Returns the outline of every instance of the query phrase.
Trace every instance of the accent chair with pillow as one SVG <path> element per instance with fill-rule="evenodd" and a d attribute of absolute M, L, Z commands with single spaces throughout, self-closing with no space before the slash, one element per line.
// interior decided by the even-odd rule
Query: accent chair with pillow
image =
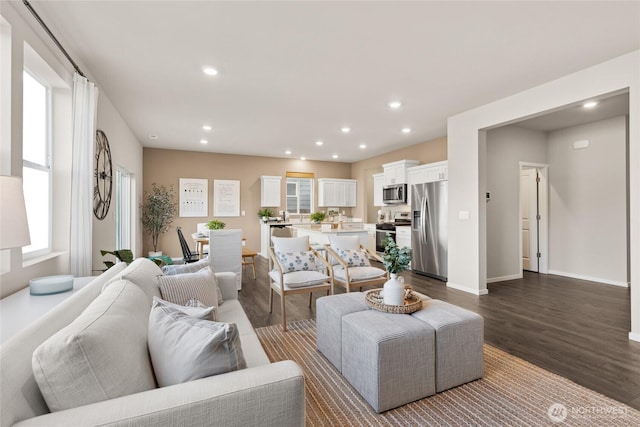
<path fill-rule="evenodd" d="M 344 287 L 348 293 L 353 288 L 359 288 L 360 292 L 364 286 L 382 286 L 389 278 L 387 270 L 372 266 L 369 260 L 371 258 L 376 260 L 382 262 L 381 258 L 367 250 L 361 243 L 358 236 L 330 236 L 330 243 L 325 245 L 325 253 L 327 260 L 331 266 L 333 280 L 334 284 Z"/>
<path fill-rule="evenodd" d="M 333 293 L 333 283 L 331 279 L 330 265 L 318 253 L 309 246 L 308 236 L 287 238 L 283 237 L 272 237 L 273 246 L 268 250 L 274 267 L 269 273 L 270 281 L 269 310 L 271 314 L 273 303 L 273 293 L 277 292 L 281 296 L 282 330 L 287 332 L 285 302 L 285 297 L 292 294 L 309 293 L 309 308 L 312 304 L 312 292 L 317 291 L 326 291 L 328 295 Z"/>

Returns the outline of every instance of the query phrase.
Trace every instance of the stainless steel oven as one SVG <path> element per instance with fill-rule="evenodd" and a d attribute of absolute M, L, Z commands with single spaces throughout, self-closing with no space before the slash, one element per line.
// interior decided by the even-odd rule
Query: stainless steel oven
<path fill-rule="evenodd" d="M 399 204 L 407 204 L 407 184 L 395 184 L 383 187 L 383 203 L 388 205 Z"/>
<path fill-rule="evenodd" d="M 384 246 L 383 242 L 386 237 L 389 236 L 395 241 L 395 237 L 396 233 L 395 228 L 395 223 L 382 223 L 380 224 L 376 224 L 376 252 L 384 252 Z"/>

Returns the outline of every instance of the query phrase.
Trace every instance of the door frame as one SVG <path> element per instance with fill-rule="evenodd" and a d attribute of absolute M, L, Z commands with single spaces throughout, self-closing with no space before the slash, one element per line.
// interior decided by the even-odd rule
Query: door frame
<path fill-rule="evenodd" d="M 538 210 L 541 218 L 538 224 L 539 240 L 538 249 L 541 255 L 539 261 L 539 273 L 548 274 L 549 258 L 549 246 L 548 242 L 549 238 L 549 206 L 548 199 L 549 193 L 548 164 L 525 162 L 519 162 L 518 177 L 520 181 L 521 172 L 525 169 L 536 169 L 540 176 L 540 181 L 538 185 Z M 518 194 L 518 207 L 519 217 L 518 222 L 519 258 L 519 271 L 521 275 L 523 271 L 522 252 L 522 207 L 520 201 L 521 190 L 519 185 Z"/>

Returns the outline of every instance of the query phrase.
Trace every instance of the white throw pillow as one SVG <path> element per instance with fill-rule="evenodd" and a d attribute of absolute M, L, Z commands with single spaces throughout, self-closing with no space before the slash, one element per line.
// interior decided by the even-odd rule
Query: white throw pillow
<path fill-rule="evenodd" d="M 343 250 L 360 250 L 360 240 L 358 236 L 346 236 L 330 235 L 329 238 L 330 246 L 334 251 Z M 329 261 L 331 265 L 337 265 L 338 261 L 332 256 L 330 256 Z"/>
<path fill-rule="evenodd" d="M 329 276 L 326 275 L 317 271 L 295 271 L 283 275 L 285 286 L 289 288 L 295 288 L 318 285 L 329 281 Z M 271 271 L 269 274 L 274 281 L 276 283 L 280 284 L 280 274 L 276 271 Z"/>
<path fill-rule="evenodd" d="M 380 269 L 375 267 L 350 267 L 349 270 L 350 281 L 351 283 L 359 281 L 368 280 L 385 276 L 386 274 L 385 270 Z M 334 277 L 344 281 L 346 278 L 343 266 L 338 267 L 334 267 Z"/>
<path fill-rule="evenodd" d="M 215 276 L 215 270 L 211 264 L 211 259 L 207 257 L 196 262 L 184 264 L 170 265 L 162 267 L 162 272 L 166 275 L 174 275 L 179 274 L 192 273 L 200 271 L 203 267 L 209 267 L 214 274 L 214 279 L 216 283 L 216 289 L 217 295 L 218 305 L 220 305 L 224 302 L 222 294 Z"/>
<path fill-rule="evenodd" d="M 152 307 L 149 319 L 148 333 L 149 351 L 157 381 L 160 387 L 168 386 L 232 371 L 246 368 L 246 365 L 237 328 L 235 324 L 212 322 L 191 317 L 180 311 L 159 303 L 155 301 Z"/>
<path fill-rule="evenodd" d="M 317 269 L 315 261 L 315 255 L 313 251 L 303 251 L 299 252 L 275 252 L 278 260 L 283 269 L 283 273 L 287 273 L 295 271 L 312 271 Z"/>
<path fill-rule="evenodd" d="M 148 297 L 149 307 L 154 296 L 160 297 L 160 292 L 158 286 L 158 282 L 157 277 L 162 275 L 162 270 L 152 261 L 146 258 L 137 258 L 130 264 L 118 275 L 105 284 L 102 289 L 102 292 L 113 283 L 123 279 L 128 280 L 141 288 Z"/>
<path fill-rule="evenodd" d="M 336 251 L 340 258 L 345 262 L 346 262 L 348 267 L 366 267 L 371 266 L 370 262 L 364 251 L 360 249 L 356 250 L 344 249 L 337 249 Z"/>
<path fill-rule="evenodd" d="M 195 299 L 210 307 L 218 306 L 215 277 L 212 271 L 209 267 L 204 267 L 200 271 L 193 273 L 179 274 L 167 276 L 161 276 L 158 278 L 162 299 L 179 305 L 186 306 L 190 299 Z"/>
<path fill-rule="evenodd" d="M 198 319 L 215 321 L 216 320 L 215 316 L 217 307 L 208 307 L 198 300 L 194 299 L 189 300 L 185 306 L 176 304 L 156 297 L 154 297 L 153 303 L 169 307 L 170 308 L 181 311 L 187 315 Z"/>
<path fill-rule="evenodd" d="M 73 322 L 50 337 L 33 352 L 32 363 L 34 377 L 51 412 L 72 408 L 156 388 L 147 346 L 147 329 L 150 306 L 146 294 L 137 286 L 125 280 L 121 280 L 112 284 L 99 295 Z"/>

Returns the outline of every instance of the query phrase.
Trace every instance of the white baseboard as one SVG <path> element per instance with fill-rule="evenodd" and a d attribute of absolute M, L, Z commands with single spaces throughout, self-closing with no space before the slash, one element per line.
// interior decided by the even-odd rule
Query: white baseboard
<path fill-rule="evenodd" d="M 640 342 L 640 334 L 631 332 L 629 332 L 629 339 L 635 341 Z"/>
<path fill-rule="evenodd" d="M 488 294 L 488 290 L 487 289 L 477 290 L 479 289 L 474 289 L 460 285 L 455 284 L 451 282 L 447 282 L 446 286 L 453 289 L 459 290 L 476 295 L 484 295 Z"/>
<path fill-rule="evenodd" d="M 553 270 L 548 270 L 548 274 L 557 275 L 582 280 L 595 282 L 604 284 L 611 285 L 628 288 L 630 284 L 627 282 L 615 281 L 607 279 L 576 274 L 564 272 Z"/>
<path fill-rule="evenodd" d="M 523 278 L 523 274 L 521 272 L 520 274 L 516 274 L 514 275 L 497 277 L 491 278 L 487 278 L 486 283 L 491 283 L 505 281 L 519 279 Z"/>

